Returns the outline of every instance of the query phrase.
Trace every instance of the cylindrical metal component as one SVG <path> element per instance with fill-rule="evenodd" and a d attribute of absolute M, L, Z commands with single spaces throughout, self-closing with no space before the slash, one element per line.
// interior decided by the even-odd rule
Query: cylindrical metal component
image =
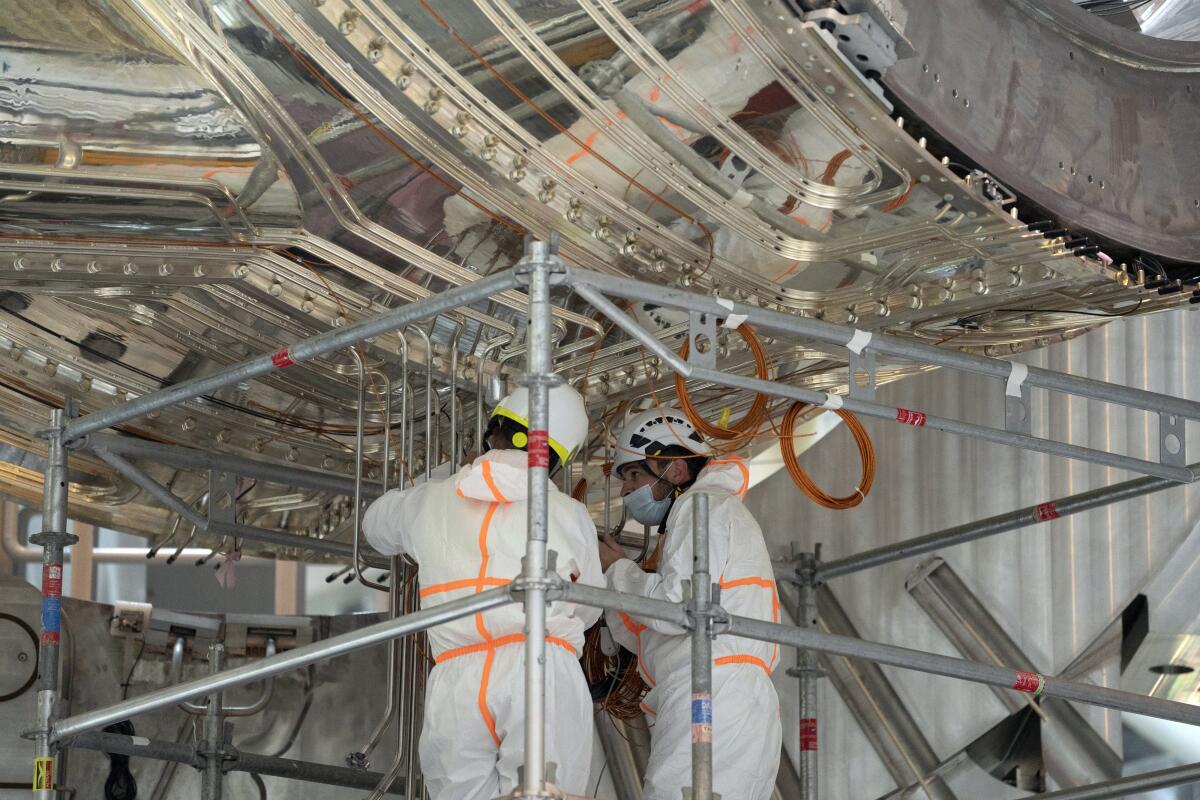
<path fill-rule="evenodd" d="M 854 328 L 799 315 L 768 310 L 734 301 L 731 308 L 728 301 L 666 286 L 650 285 L 637 280 L 570 267 L 568 271 L 573 288 L 577 291 L 594 288 L 616 297 L 653 302 L 664 306 L 706 313 L 723 318 L 732 314 L 741 315 L 762 329 L 842 346 L 848 343 L 856 332 Z M 1170 414 L 1196 420 L 1200 419 L 1200 402 L 1066 374 L 1031 366 L 1025 380 L 1026 384 L 1144 410 Z M 1011 362 L 962 352 L 876 332 L 870 342 L 870 348 L 878 353 L 920 363 L 940 366 L 1007 381 L 1012 369 Z"/>
<path fill-rule="evenodd" d="M 692 800 L 712 800 L 713 792 L 712 639 L 711 600 L 713 589 L 710 572 L 709 543 L 709 499 L 707 493 L 695 492 L 692 533 L 693 557 L 693 569 L 690 587 L 691 647 L 692 781 Z"/>
<path fill-rule="evenodd" d="M 284 466 L 252 459 L 172 445 L 167 445 L 115 434 L 97 433 L 89 436 L 88 442 L 93 448 L 185 469 L 226 471 L 279 485 L 340 494 L 348 496 L 354 493 L 354 481 L 343 476 L 304 468 Z M 369 500 L 378 496 L 378 489 L 366 485 L 362 491 Z"/>
<path fill-rule="evenodd" d="M 221 800 L 222 794 L 223 770 L 225 736 L 224 732 L 223 691 L 216 691 L 209 694 L 203 724 L 202 748 L 200 754 L 203 758 L 202 781 L 202 800 Z M 208 652 L 210 675 L 217 675 L 224 667 L 224 643 L 217 642 L 209 645 Z"/>
<path fill-rule="evenodd" d="M 799 773 L 802 800 L 817 800 L 819 796 L 818 785 L 819 726 L 817 700 L 817 656 L 815 652 L 806 649 L 797 651 L 796 675 L 799 680 Z M 813 574 L 816 564 L 814 553 L 802 553 L 799 559 L 797 570 L 798 599 L 795 617 L 796 624 L 803 628 L 814 628 L 818 626 L 817 594 Z"/>
<path fill-rule="evenodd" d="M 307 666 L 311 664 L 414 633 L 449 621 L 504 605 L 512 601 L 507 587 L 499 587 L 410 614 L 287 651 L 274 657 L 249 663 L 223 672 L 154 691 L 120 703 L 60 720 L 52 727 L 51 740 L 56 742 L 66 740 L 82 732 L 99 728 L 114 722 L 177 704 L 182 701 L 263 679 Z"/>
<path fill-rule="evenodd" d="M 1181 482 L 1192 482 L 1196 476 L 1188 467 L 1168 465 L 1072 444 L 926 414 L 847 396 L 841 399 L 842 407 L 852 413 L 974 438 L 994 443 L 1161 477 Z M 698 366 L 682 359 L 595 289 L 585 284 L 573 284 L 574 290 L 679 375 L 717 385 L 786 398 L 817 406 L 827 403 L 828 396 L 822 392 L 779 382 L 731 374 Z M 1165 406 L 1188 402 L 1163 396 Z M 731 312 L 714 304 L 714 314 L 725 316 Z M 940 363 L 936 358 L 915 357 L 923 363 Z M 1183 416 L 1200 416 L 1200 403 L 1197 409 Z M 709 305 L 699 298 L 688 306 Z M 1085 380 L 1069 376 L 1057 376 L 1062 379 Z M 938 354 L 952 351 L 933 348 Z M 1119 401 L 1114 397 L 1100 397 L 1115 402 Z M 996 361 L 1008 370 L 1008 363 Z M 664 287 L 664 293 L 673 291 Z"/>
<path fill-rule="evenodd" d="M 620 720 L 602 712 L 596 716 L 598 734 L 618 800 L 643 800 L 643 782 L 650 749 L 650 734 L 643 716 L 630 720 Z"/>
<path fill-rule="evenodd" d="M 67 425 L 64 440 L 69 441 L 162 408 L 203 396 L 227 386 L 257 377 L 301 361 L 308 360 L 362 341 L 395 331 L 411 323 L 466 306 L 514 286 L 514 277 L 510 270 L 468 284 L 441 292 L 428 298 L 342 328 L 336 328 L 296 343 L 274 354 L 259 356 L 204 377 L 189 380 L 164 389 L 146 394 L 128 402 L 75 420 Z"/>
<path fill-rule="evenodd" d="M 1010 531 L 1179 486 L 1178 482 L 1163 478 L 1143 477 L 1028 507 L 953 527 L 927 535 L 859 553 L 820 565 L 816 577 L 821 581 L 869 568 Z M 1200 461 L 1187 467 L 1194 472 L 1200 472 Z"/>
<path fill-rule="evenodd" d="M 719 633 L 851 657 L 1036 695 L 1055 697 L 1200 726 L 1200 707 L 1005 667 L 808 630 L 731 615 Z M 618 610 L 687 627 L 686 617 L 675 604 L 577 584 L 564 584 L 561 589 L 564 600 Z"/>
<path fill-rule="evenodd" d="M 906 583 L 907 590 L 963 655 L 977 661 L 1016 668 L 1026 673 L 1037 673 L 1036 667 L 944 560 L 935 557 L 917 568 Z M 1068 703 L 1049 697 L 1037 701 L 1028 696 L 1022 696 L 998 689 L 995 694 L 1010 711 L 1017 711 L 1029 703 L 1035 703 L 1042 720 L 1041 738 L 1046 771 L 1060 786 L 1072 787 L 1120 777 L 1121 761 L 1095 729 Z"/>
<path fill-rule="evenodd" d="M 956 796 L 940 777 L 933 774 L 939 765 L 939 759 L 916 722 L 881 669 L 872 662 L 833 656 L 822 656 L 820 663 L 891 776 L 901 788 L 916 784 L 920 786 L 928 800 L 956 800 Z M 829 587 L 823 585 L 818 588 L 819 627 L 826 632 L 847 637 L 862 638 Z"/>
<path fill-rule="evenodd" d="M 524 605 L 526 618 L 525 665 L 525 735 L 524 792 L 537 798 L 545 791 L 545 710 L 546 566 L 549 472 L 548 425 L 549 388 L 554 379 L 551 369 L 551 311 L 549 299 L 551 267 L 562 265 L 548 242 L 527 240 L 522 269 L 529 274 L 529 331 L 526 377 L 529 395 L 528 464 L 528 534 L 522 579 L 526 582 Z"/>
<path fill-rule="evenodd" d="M 335 766 L 267 756 L 239 751 L 229 745 L 229 757 L 225 770 L 365 790 L 373 788 L 383 778 L 380 774 Z M 192 746 L 181 743 L 158 741 L 107 733 L 90 732 L 81 734 L 72 740 L 71 747 L 139 758 L 148 758 L 200 767 L 202 761 Z M 403 782 L 397 781 L 390 786 L 387 793 L 395 795 L 404 794 Z"/>
<path fill-rule="evenodd" d="M 1105 800 L 1113 798 L 1124 798 L 1151 792 L 1155 790 L 1200 782 L 1200 763 L 1186 765 L 1065 790 L 1038 795 L 1039 800 Z"/>
<path fill-rule="evenodd" d="M 61 606 L 64 548 L 75 540 L 67 532 L 68 475 L 65 442 L 62 431 L 66 415 L 60 408 L 51 411 L 50 428 L 47 433 L 47 465 L 44 473 L 42 531 L 30 538 L 32 543 L 42 546 L 42 588 L 40 640 L 38 654 L 38 687 L 34 733 L 34 753 L 35 757 L 33 791 L 35 800 L 54 800 L 59 778 L 50 731 L 59 698 L 59 652 L 61 636 Z"/>

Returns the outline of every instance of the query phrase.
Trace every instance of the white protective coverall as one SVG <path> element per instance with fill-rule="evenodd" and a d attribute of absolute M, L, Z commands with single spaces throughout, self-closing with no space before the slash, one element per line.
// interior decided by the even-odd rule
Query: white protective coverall
<path fill-rule="evenodd" d="M 691 578 L 693 497 L 701 491 L 709 496 L 710 571 L 721 587 L 721 605 L 731 614 L 779 623 L 779 602 L 771 564 L 760 527 L 741 502 L 749 486 L 749 470 L 740 458 L 720 458 L 710 461 L 692 486 L 676 500 L 666 520 L 666 537 L 657 573 L 644 572 L 633 560 L 616 560 L 606 572 L 610 589 L 678 603 L 685 599 L 682 582 Z M 713 642 L 712 715 L 713 789 L 726 800 L 769 800 L 773 792 L 781 753 L 780 703 L 770 676 L 780 660 L 779 645 L 722 635 Z M 651 689 L 642 705 L 651 726 L 651 751 L 644 783 L 644 800 L 680 800 L 682 787 L 691 786 L 691 704 L 690 639 L 685 630 L 669 623 L 608 611 L 606 620 L 615 641 L 638 655 L 639 671 Z"/>
<path fill-rule="evenodd" d="M 427 634 L 436 663 L 427 683 L 424 722 L 419 745 L 421 767 L 433 800 L 490 800 L 511 793 L 518 784 L 517 767 L 523 762 L 524 710 L 524 612 L 517 603 L 433 627 Z M 528 453 L 516 450 L 491 450 L 450 478 L 383 495 L 369 507 L 362 523 L 368 542 L 383 555 L 406 554 L 417 562 L 422 607 L 427 608 L 508 583 L 520 573 L 527 537 Z M 601 610 L 555 601 L 547 611 L 546 718 L 546 760 L 557 765 L 555 785 L 572 794 L 585 794 L 592 752 L 594 726 L 591 700 L 579 661 L 586 631 L 599 617 Z M 595 527 L 584 506 L 549 484 L 548 547 L 557 553 L 556 571 L 564 579 L 603 587 Z"/>

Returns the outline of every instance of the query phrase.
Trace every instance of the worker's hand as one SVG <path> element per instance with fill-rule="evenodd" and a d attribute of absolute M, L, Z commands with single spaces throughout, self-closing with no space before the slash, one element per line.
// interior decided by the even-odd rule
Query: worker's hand
<path fill-rule="evenodd" d="M 606 572 L 610 565 L 620 559 L 626 558 L 625 551 L 611 534 L 606 534 L 599 540 L 599 554 L 603 570 Z"/>

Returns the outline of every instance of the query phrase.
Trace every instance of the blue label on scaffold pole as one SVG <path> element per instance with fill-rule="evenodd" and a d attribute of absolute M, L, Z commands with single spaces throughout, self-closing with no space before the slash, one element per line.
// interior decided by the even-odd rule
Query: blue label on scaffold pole
<path fill-rule="evenodd" d="M 712 703 L 710 694 L 696 694 L 692 695 L 692 743 L 712 742 Z"/>
<path fill-rule="evenodd" d="M 44 633 L 42 641 L 46 642 L 46 635 L 52 634 L 50 641 L 57 641 L 61 625 L 61 597 L 42 597 L 42 626 Z"/>

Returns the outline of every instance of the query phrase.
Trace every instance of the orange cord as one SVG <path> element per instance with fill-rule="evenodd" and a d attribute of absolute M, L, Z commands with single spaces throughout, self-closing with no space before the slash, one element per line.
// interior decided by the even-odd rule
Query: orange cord
<path fill-rule="evenodd" d="M 841 510 L 852 508 L 862 503 L 872 487 L 876 470 L 876 459 L 873 444 L 865 428 L 853 413 L 840 409 L 835 410 L 850 430 L 857 445 L 862 466 L 862 477 L 854 493 L 844 497 L 833 497 L 818 487 L 800 465 L 794 449 L 793 438 L 797 419 L 810 405 L 798 402 L 791 406 L 784 418 L 783 427 L 779 437 L 783 459 L 789 473 L 796 484 L 810 499 L 827 508 Z"/>
<path fill-rule="evenodd" d="M 729 441 L 755 435 L 766 417 L 770 401 L 768 396 L 762 393 L 757 394 L 750 408 L 741 420 L 724 428 L 707 421 L 697 410 L 692 403 L 686 386 L 686 379 L 678 373 L 675 377 L 675 385 L 681 409 L 698 431 L 711 439 Z M 769 370 L 765 351 L 752 326 L 743 323 L 736 330 L 750 349 L 756 364 L 756 376 L 763 380 L 769 380 Z M 679 352 L 679 356 L 686 359 L 689 351 L 689 343 L 686 339 Z M 716 346 L 716 342 L 711 342 L 710 346 Z"/>

